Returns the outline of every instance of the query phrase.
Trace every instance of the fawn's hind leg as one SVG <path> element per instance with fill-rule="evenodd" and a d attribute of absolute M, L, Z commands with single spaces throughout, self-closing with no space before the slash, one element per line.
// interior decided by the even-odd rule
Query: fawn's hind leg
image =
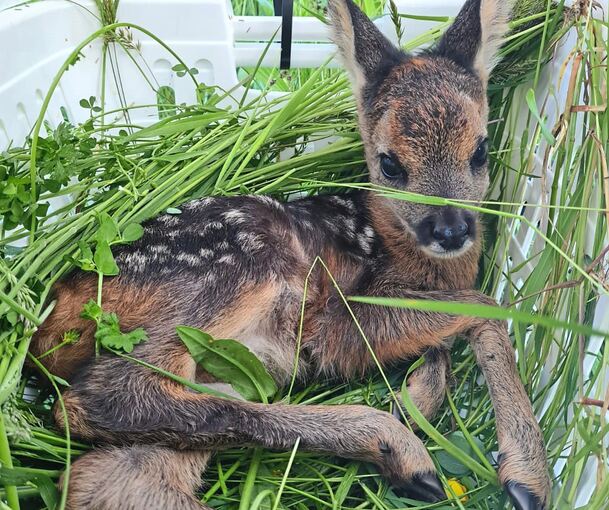
<path fill-rule="evenodd" d="M 103 354 L 81 374 L 64 395 L 71 430 L 75 435 L 114 444 L 155 444 L 172 448 L 208 450 L 234 446 L 260 446 L 271 449 L 291 449 L 299 439 L 301 450 L 320 452 L 375 463 L 383 475 L 391 481 L 396 490 L 417 498 L 435 501 L 446 498 L 436 474 L 433 463 L 420 439 L 388 413 L 364 406 L 302 406 L 273 404 L 269 405 L 223 399 L 191 392 L 180 385 L 124 358 Z M 147 343 L 137 347 L 132 356 L 174 372 L 177 366 L 193 366 L 192 358 L 177 341 L 169 350 L 167 344 L 151 338 Z"/>
<path fill-rule="evenodd" d="M 210 453 L 205 451 L 178 451 L 155 445 L 138 445 L 132 446 L 98 448 L 80 457 L 72 466 L 69 482 L 68 501 L 67 509 L 72 510 L 198 510 L 209 508 L 200 503 L 193 495 L 200 482 L 200 476 L 207 463 Z"/>

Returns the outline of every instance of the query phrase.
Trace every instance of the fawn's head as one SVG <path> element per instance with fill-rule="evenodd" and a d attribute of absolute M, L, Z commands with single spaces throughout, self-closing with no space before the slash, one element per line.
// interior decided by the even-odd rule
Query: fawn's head
<path fill-rule="evenodd" d="M 510 2 L 506 0 L 467 0 L 454 22 L 434 47 L 417 55 L 409 55 L 396 48 L 359 9 L 351 0 L 330 0 L 329 7 L 334 38 L 351 79 L 358 106 L 359 120 L 371 182 L 380 185 L 416 193 L 460 200 L 482 201 L 488 187 L 487 158 L 487 115 L 486 84 L 502 37 L 506 28 Z M 476 241 L 476 216 L 463 208 L 438 207 L 391 199 L 388 204 L 406 230 L 415 235 L 419 246 L 430 255 L 438 257 L 458 255 L 468 250 Z"/>

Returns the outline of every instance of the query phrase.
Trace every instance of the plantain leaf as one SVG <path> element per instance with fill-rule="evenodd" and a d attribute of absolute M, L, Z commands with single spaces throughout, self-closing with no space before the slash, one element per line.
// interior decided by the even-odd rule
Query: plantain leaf
<path fill-rule="evenodd" d="M 436 454 L 436 458 L 443 470 L 455 476 L 461 477 L 471 472 L 470 468 L 466 466 L 456 457 L 449 454 L 443 450 L 439 450 Z M 470 457 L 475 457 L 475 452 L 461 431 L 456 431 L 445 436 L 449 441 L 466 455 Z M 481 451 L 484 451 L 484 446 L 481 441 L 476 438 L 472 438 Z"/>
<path fill-rule="evenodd" d="M 259 359 L 244 345 L 234 340 L 226 339 L 213 339 L 210 335 L 192 327 L 180 326 L 175 329 L 197 363 L 213 376 L 229 384 L 241 395 L 247 400 L 267 402 L 269 397 L 275 394 L 277 390 L 275 382 Z"/>

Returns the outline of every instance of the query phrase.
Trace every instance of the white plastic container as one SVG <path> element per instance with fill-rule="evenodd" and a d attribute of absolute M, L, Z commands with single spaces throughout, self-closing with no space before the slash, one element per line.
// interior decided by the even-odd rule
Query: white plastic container
<path fill-rule="evenodd" d="M 94 2 L 85 0 L 77 4 L 63 0 L 47 0 L 0 12 L 0 46 L 3 50 L 0 59 L 0 149 L 6 147 L 10 140 L 20 144 L 31 129 L 46 93 L 58 69 L 77 45 L 100 27 Z M 122 0 L 119 7 L 118 21 L 133 23 L 145 28 L 168 44 L 191 67 L 198 68 L 198 81 L 228 90 L 238 85 L 236 67 L 256 66 L 266 46 L 281 24 L 281 17 L 236 17 L 227 0 Z M 48 119 L 53 126 L 62 120 L 60 107 L 64 107 L 73 122 L 85 121 L 89 112 L 78 105 L 79 100 L 96 94 L 101 84 L 100 67 L 101 43 L 99 39 L 85 48 L 77 65 L 65 74 L 50 104 Z M 319 67 L 336 51 L 329 41 L 326 25 L 314 18 L 296 17 L 293 24 L 292 68 Z M 177 102 L 192 103 L 195 99 L 191 84 L 177 76 L 170 68 L 176 63 L 169 53 L 149 37 L 133 28 L 132 35 L 141 45 L 141 52 L 159 85 L 169 85 L 175 90 Z M 127 100 L 129 104 L 155 104 L 157 100 L 152 90 L 124 52 L 118 52 L 118 63 Z M 455 15 L 461 4 L 460 0 L 418 1 L 405 4 L 404 12 L 419 14 Z M 434 23 L 403 20 L 408 39 L 427 31 Z M 267 67 L 278 65 L 280 49 L 278 34 L 261 64 Z M 141 110 L 134 122 L 145 125 L 155 120 L 156 109 Z M 388 37 L 395 39 L 396 35 L 390 20 L 385 17 L 376 21 Z M 106 99 L 107 110 L 121 106 L 115 89 Z M 14 4 L 17 0 L 1 0 L 5 5 Z"/>

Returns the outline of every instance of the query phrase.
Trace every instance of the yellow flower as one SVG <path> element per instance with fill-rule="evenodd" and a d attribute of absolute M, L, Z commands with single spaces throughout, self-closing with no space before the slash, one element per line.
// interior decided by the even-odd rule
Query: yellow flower
<path fill-rule="evenodd" d="M 469 498 L 464 494 L 467 492 L 467 488 L 455 478 L 450 478 L 452 479 L 448 479 L 448 484 L 456 497 L 464 496 L 460 498 L 461 502 L 466 502 Z"/>

